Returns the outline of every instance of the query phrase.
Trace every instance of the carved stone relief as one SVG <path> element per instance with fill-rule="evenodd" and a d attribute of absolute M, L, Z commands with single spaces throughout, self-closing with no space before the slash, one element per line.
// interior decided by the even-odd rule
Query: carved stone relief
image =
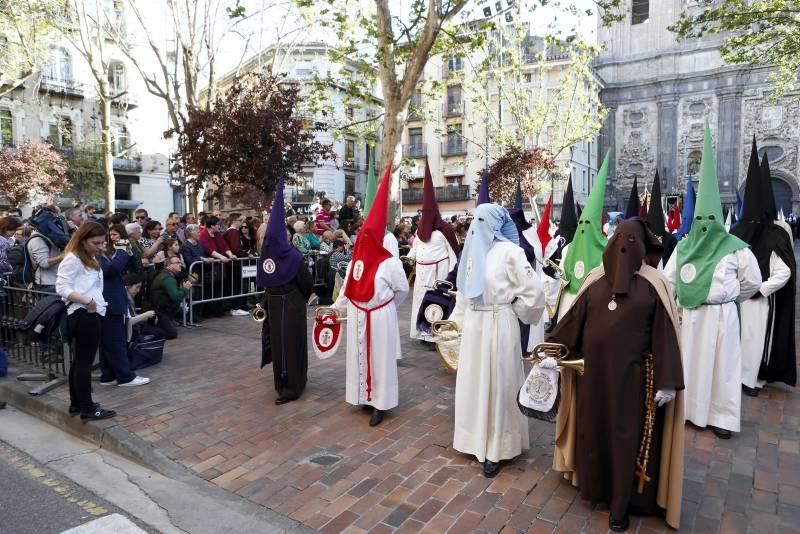
<path fill-rule="evenodd" d="M 741 153 L 742 171 L 739 181 L 740 185 L 745 179 L 750 155 L 753 134 L 758 144 L 760 158 L 766 151 L 769 155 L 771 169 L 779 169 L 797 179 L 800 174 L 798 158 L 798 144 L 800 140 L 800 105 L 796 94 L 784 96 L 773 101 L 771 91 L 761 89 L 752 98 L 743 99 Z"/>
<path fill-rule="evenodd" d="M 630 188 L 635 177 L 649 179 L 654 175 L 656 167 L 656 157 L 655 153 L 657 140 L 656 123 L 657 110 L 654 103 L 644 103 L 626 107 L 623 111 L 621 120 L 622 124 L 621 130 L 623 142 L 619 148 L 616 164 L 616 187 L 624 192 Z"/>
<path fill-rule="evenodd" d="M 680 108 L 678 135 L 677 166 L 676 165 L 677 174 L 676 187 L 681 191 L 685 189 L 686 180 L 688 176 L 696 177 L 699 172 L 699 165 L 702 153 L 705 125 L 707 121 L 712 132 L 712 144 L 716 147 L 717 139 L 717 128 L 718 104 L 716 96 L 712 94 L 702 95 L 693 94 L 681 99 Z"/>

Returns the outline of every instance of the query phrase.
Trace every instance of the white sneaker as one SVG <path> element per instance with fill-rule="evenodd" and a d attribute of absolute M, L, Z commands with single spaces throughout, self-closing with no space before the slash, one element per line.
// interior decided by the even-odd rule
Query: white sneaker
<path fill-rule="evenodd" d="M 132 381 L 125 383 L 120 383 L 119 386 L 124 387 L 141 386 L 150 383 L 150 379 L 145 377 L 137 376 Z"/>
<path fill-rule="evenodd" d="M 230 315 L 235 316 L 242 316 L 249 315 L 249 312 L 242 310 L 235 309 L 230 311 Z"/>
<path fill-rule="evenodd" d="M 319 303 L 319 299 L 318 295 L 314 294 L 312 294 L 309 298 L 307 303 L 310 307 Z"/>
<path fill-rule="evenodd" d="M 115 380 L 110 380 L 112 381 L 105 382 L 101 381 L 100 384 L 100 385 L 105 386 L 112 386 L 117 385 L 117 381 Z"/>

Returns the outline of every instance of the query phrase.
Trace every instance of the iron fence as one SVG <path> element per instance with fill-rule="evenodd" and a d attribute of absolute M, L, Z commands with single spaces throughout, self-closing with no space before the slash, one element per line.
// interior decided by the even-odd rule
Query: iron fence
<path fill-rule="evenodd" d="M 23 381 L 42 381 L 47 382 L 29 391 L 32 396 L 41 395 L 58 386 L 66 383 L 71 360 L 70 346 L 67 331 L 65 313 L 61 321 L 45 332 L 43 341 L 33 341 L 25 334 L 19 328 L 29 311 L 43 298 L 54 295 L 53 293 L 13 286 L 8 283 L 8 276 L 1 276 L 0 281 L 0 345 L 5 349 L 12 360 L 34 367 L 42 372 L 37 374 L 29 373 L 18 375 L 17 379 Z"/>
<path fill-rule="evenodd" d="M 204 304 L 242 298 L 246 298 L 259 295 L 260 292 L 256 286 L 256 275 L 259 259 L 254 257 L 232 259 L 228 262 L 215 261 L 208 263 L 201 261 L 196 261 L 189 266 L 188 271 L 198 276 L 198 282 L 193 287 L 189 294 L 187 305 L 183 309 L 183 322 L 185 326 L 193 327 L 198 325 L 194 321 L 194 315 L 196 306 Z"/>

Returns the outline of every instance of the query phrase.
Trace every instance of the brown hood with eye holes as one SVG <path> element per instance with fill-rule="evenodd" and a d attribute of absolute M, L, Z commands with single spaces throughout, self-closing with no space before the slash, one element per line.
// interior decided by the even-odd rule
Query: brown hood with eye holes
<path fill-rule="evenodd" d="M 644 262 L 654 267 L 658 265 L 663 253 L 663 248 L 653 234 L 646 227 L 644 221 L 637 219 L 629 219 L 619 223 L 603 254 L 603 262 L 606 278 L 613 293 L 618 294 L 624 294 L 628 293 L 631 281 Z"/>

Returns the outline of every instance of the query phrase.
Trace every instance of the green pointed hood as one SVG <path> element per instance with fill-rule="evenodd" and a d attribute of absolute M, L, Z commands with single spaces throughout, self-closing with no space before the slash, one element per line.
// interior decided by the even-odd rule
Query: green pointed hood
<path fill-rule="evenodd" d="M 604 205 L 610 152 L 607 152 L 597 176 L 594 187 L 579 218 L 578 225 L 564 261 L 564 268 L 566 279 L 570 282 L 566 289 L 571 293 L 576 294 L 590 271 L 600 265 L 607 240 L 602 231 L 602 220 Z"/>
<path fill-rule="evenodd" d="M 694 220 L 689 234 L 679 242 L 677 249 L 677 294 L 680 305 L 685 308 L 693 309 L 703 304 L 708 296 L 715 268 L 721 259 L 728 254 L 747 247 L 745 243 L 725 230 L 713 149 L 710 130 L 706 122 L 698 192 L 695 205 Z"/>
<path fill-rule="evenodd" d="M 363 212 L 363 216 L 366 217 L 373 202 L 377 191 L 377 185 L 374 168 L 374 160 L 370 158 L 368 166 L 368 175 L 367 179 Z"/>

